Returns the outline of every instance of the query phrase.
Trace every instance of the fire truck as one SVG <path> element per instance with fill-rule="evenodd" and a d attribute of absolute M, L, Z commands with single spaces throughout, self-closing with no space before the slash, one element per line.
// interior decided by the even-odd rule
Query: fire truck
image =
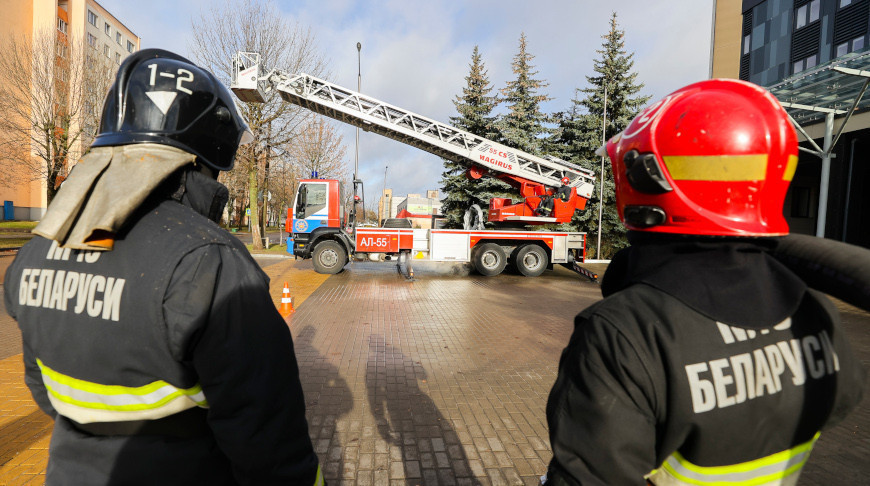
<path fill-rule="evenodd" d="M 594 174 L 587 169 L 553 157 L 539 157 L 469 133 L 307 74 L 290 74 L 276 69 L 261 76 L 259 53 L 239 52 L 233 58 L 231 89 L 242 102 L 264 103 L 270 92 L 276 92 L 283 100 L 332 118 L 416 147 L 441 157 L 467 165 L 467 176 L 475 181 L 485 176 L 498 178 L 517 188 L 523 199 L 492 198 L 485 219 L 499 229 L 485 229 L 483 210 L 475 206 L 466 211 L 464 229 L 419 229 L 395 227 L 362 227 L 357 225 L 356 208 L 364 203 L 363 181 L 353 180 L 353 196 L 344 194 L 339 181 L 328 179 L 306 179 L 299 182 L 293 207 L 289 208 L 286 223 L 288 252 L 300 258 L 312 258 L 315 271 L 328 274 L 340 273 L 349 261 L 398 261 L 412 274 L 411 261 L 470 262 L 479 273 L 486 276 L 499 275 L 509 263 L 522 275 L 538 276 L 554 264 L 561 264 L 591 278 L 596 277 L 580 266 L 585 259 L 586 234 L 579 232 L 536 231 L 523 228 L 538 225 L 569 222 L 576 211 L 583 210 L 594 189 Z"/>

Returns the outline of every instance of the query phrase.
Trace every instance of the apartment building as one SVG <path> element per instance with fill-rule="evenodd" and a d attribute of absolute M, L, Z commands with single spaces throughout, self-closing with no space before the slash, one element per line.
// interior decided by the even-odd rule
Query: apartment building
<path fill-rule="evenodd" d="M 55 29 L 58 37 L 57 57 L 61 58 L 68 54 L 67 45 L 77 43 L 88 46 L 92 51 L 87 55 L 100 56 L 113 65 L 118 66 L 127 55 L 140 49 L 141 39 L 120 20 L 94 0 L 0 0 L 0 31 L 9 38 L 26 36 L 36 40 L 49 29 Z M 0 184 L 0 201 L 7 210 L 0 212 L 4 219 L 37 220 L 43 215 L 47 204 L 47 190 L 45 178 L 36 173 L 21 175 L 17 184 Z M 64 69 L 58 68 L 54 74 L 54 89 L 72 89 L 66 82 Z M 12 162 L 5 162 L 3 171 L 34 171 L 24 166 L 12 167 Z M 70 154 L 78 154 L 88 147 L 79 147 Z M 68 160 L 67 164 L 74 164 L 76 160 Z M 96 107 L 87 107 L 91 110 L 100 110 Z M 95 99 L 104 97 L 102 92 Z M 35 76 L 32 82 L 39 82 Z"/>
<path fill-rule="evenodd" d="M 789 112 L 799 133 L 801 149 L 798 166 L 786 200 L 784 211 L 792 231 L 830 238 L 870 248 L 870 192 L 862 190 L 863 181 L 870 180 L 870 165 L 862 155 L 870 148 L 870 95 L 864 92 L 870 82 L 870 0 L 714 0 L 714 27 L 710 71 L 712 77 L 738 78 L 758 84 L 770 90 Z"/>

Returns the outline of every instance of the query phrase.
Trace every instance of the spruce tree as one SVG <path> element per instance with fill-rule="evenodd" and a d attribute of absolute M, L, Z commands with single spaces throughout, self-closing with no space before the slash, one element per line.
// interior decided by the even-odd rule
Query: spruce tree
<path fill-rule="evenodd" d="M 499 101 L 497 96 L 490 95 L 493 89 L 477 46 L 475 46 L 472 55 L 469 74 L 465 77 L 466 83 L 461 95 L 457 95 L 454 102 L 458 115 L 450 118 L 451 124 L 457 128 L 494 141 L 498 137 L 496 118 L 492 113 Z M 465 176 L 469 163 L 460 163 L 444 159 L 445 170 L 442 174 L 441 187 L 446 197 L 442 202 L 442 212 L 447 218 L 447 228 L 461 228 L 466 210 L 473 204 L 478 204 L 485 212 L 491 198 L 502 196 L 511 188 L 502 181 L 486 176 L 478 180 L 471 180 Z"/>
<path fill-rule="evenodd" d="M 644 85 L 637 81 L 637 74 L 632 72 L 634 54 L 625 52 L 624 32 L 617 27 L 617 14 L 612 13 L 609 30 L 603 37 L 602 49 L 596 51 L 601 57 L 593 61 L 595 75 L 586 77 L 589 87 L 575 90 L 575 97 L 569 110 L 560 117 L 558 129 L 551 145 L 558 156 L 594 171 L 596 176 L 595 187 L 592 198 L 587 204 L 586 209 L 575 214 L 569 229 L 587 232 L 587 252 L 597 258 L 610 258 L 620 249 L 628 245 L 625 235 L 625 230 L 619 219 L 615 201 L 614 185 L 610 161 L 605 157 L 604 172 L 603 208 L 601 222 L 601 255 L 594 255 L 597 244 L 598 234 L 599 202 L 601 198 L 601 158 L 594 153 L 602 144 L 602 129 L 604 125 L 604 140 L 622 132 L 651 97 L 637 95 Z M 606 91 L 606 124 L 604 120 L 605 87 Z M 585 98 L 580 99 L 581 92 Z"/>
<path fill-rule="evenodd" d="M 539 94 L 539 90 L 548 86 L 547 82 L 534 78 L 538 74 L 531 62 L 535 57 L 527 52 L 526 36 L 522 32 L 519 43 L 519 51 L 512 61 L 512 70 L 517 79 L 508 82 L 506 87 L 501 92 L 509 111 L 500 121 L 499 126 L 503 144 L 537 155 L 541 153 L 543 146 L 542 137 L 549 134 L 544 124 L 550 121 L 549 117 L 541 111 L 540 104 L 551 99 L 546 94 Z"/>

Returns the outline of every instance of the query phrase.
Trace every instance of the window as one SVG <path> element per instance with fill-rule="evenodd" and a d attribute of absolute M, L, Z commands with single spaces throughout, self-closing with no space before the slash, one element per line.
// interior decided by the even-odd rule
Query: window
<path fill-rule="evenodd" d="M 118 45 L 122 45 L 122 37 L 120 32 L 116 32 L 115 35 L 115 39 Z"/>
<path fill-rule="evenodd" d="M 839 3 L 839 8 L 842 8 L 848 6 L 852 3 L 852 0 L 840 0 Z"/>
<path fill-rule="evenodd" d="M 104 50 L 103 48 L 104 54 L 108 59 L 110 57 L 110 53 L 109 46 L 105 44 L 104 45 Z"/>
<path fill-rule="evenodd" d="M 298 219 L 304 219 L 321 211 L 326 208 L 327 196 L 327 188 L 326 184 L 320 183 L 306 183 L 301 186 L 297 198 L 295 209 L 295 217 Z"/>
<path fill-rule="evenodd" d="M 840 44 L 835 47 L 835 57 L 839 57 L 851 52 L 855 52 L 860 50 L 865 47 L 865 40 L 864 36 L 860 36 L 855 38 L 851 40 Z"/>
<path fill-rule="evenodd" d="M 802 71 L 812 68 L 816 66 L 818 62 L 818 54 L 813 54 L 813 55 L 795 62 L 794 61 L 793 68 L 793 73 L 796 74 Z"/>
<path fill-rule="evenodd" d="M 805 5 L 797 9 L 795 16 L 796 25 L 795 26 L 796 29 L 800 29 L 806 25 L 806 20 L 807 6 Z"/>
<path fill-rule="evenodd" d="M 90 33 L 87 33 L 87 39 L 88 45 L 94 48 L 96 47 L 96 37 Z"/>
<path fill-rule="evenodd" d="M 808 5 L 810 6 L 809 17 L 809 23 L 815 22 L 819 19 L 820 15 L 820 0 L 814 0 Z"/>
<path fill-rule="evenodd" d="M 743 49 L 742 54 L 744 55 L 749 54 L 750 50 L 750 43 L 751 37 L 750 35 L 746 35 L 743 39 Z"/>
<path fill-rule="evenodd" d="M 808 218 L 815 217 L 813 209 L 813 195 L 811 189 L 807 187 L 795 187 L 792 191 L 791 217 L 796 218 Z"/>
<path fill-rule="evenodd" d="M 61 58 L 66 58 L 67 56 L 68 51 L 68 47 L 66 43 L 63 41 L 61 41 L 57 43 L 57 56 Z"/>
<path fill-rule="evenodd" d="M 845 42 L 836 46 L 836 48 L 835 57 L 839 57 L 844 55 L 848 53 L 849 51 L 849 42 Z"/>
<path fill-rule="evenodd" d="M 111 36 L 111 25 L 106 22 L 104 25 L 104 31 L 107 36 Z"/>
<path fill-rule="evenodd" d="M 134 49 L 135 46 L 134 45 L 131 41 L 127 41 L 127 51 L 130 53 L 132 53 Z"/>
<path fill-rule="evenodd" d="M 63 32 L 61 33 L 67 34 L 68 32 L 68 26 L 67 22 L 60 18 L 58 18 L 58 22 L 57 25 L 58 31 Z"/>
<path fill-rule="evenodd" d="M 812 0 L 809 4 L 799 7 L 795 12 L 795 29 L 799 29 L 809 24 L 819 20 L 820 14 L 820 0 Z"/>
<path fill-rule="evenodd" d="M 121 57 L 120 53 L 115 53 L 115 60 L 116 64 L 120 64 Z"/>
<path fill-rule="evenodd" d="M 95 27 L 97 26 L 97 19 L 98 19 L 97 15 L 92 12 L 91 10 L 88 10 L 88 22 Z"/>

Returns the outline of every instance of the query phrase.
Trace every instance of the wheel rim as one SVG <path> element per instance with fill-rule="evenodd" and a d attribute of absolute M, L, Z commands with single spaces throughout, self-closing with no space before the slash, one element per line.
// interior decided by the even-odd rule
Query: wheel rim
<path fill-rule="evenodd" d="M 499 264 L 500 260 L 499 255 L 492 251 L 487 251 L 482 255 L 481 262 L 485 268 L 490 269 L 496 268 Z"/>
<path fill-rule="evenodd" d="M 535 252 L 529 252 L 524 255 L 522 259 L 522 263 L 525 268 L 529 270 L 534 270 L 538 269 L 542 262 L 541 256 Z"/>
<path fill-rule="evenodd" d="M 338 260 L 338 255 L 336 251 L 331 249 L 325 249 L 320 255 L 319 259 L 321 264 L 325 267 L 332 267 L 336 265 Z"/>

